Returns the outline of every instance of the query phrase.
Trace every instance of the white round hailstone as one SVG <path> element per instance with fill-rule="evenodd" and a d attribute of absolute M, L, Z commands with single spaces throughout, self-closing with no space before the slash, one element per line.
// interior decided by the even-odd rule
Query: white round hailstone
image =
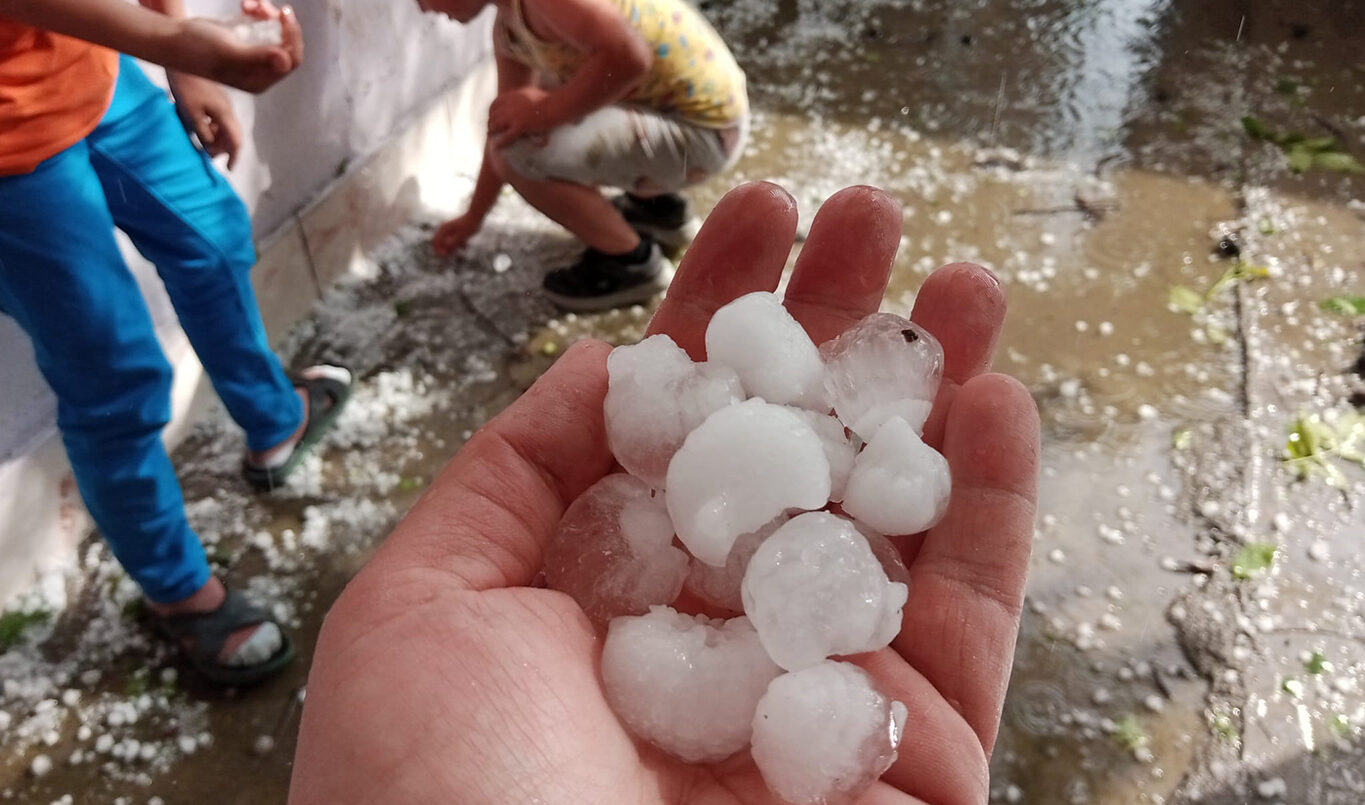
<path fill-rule="evenodd" d="M 825 505 L 830 495 L 830 467 L 820 438 L 805 420 L 784 406 L 770 404 L 756 398 L 718 410 L 690 434 L 674 456 L 667 473 L 667 507 L 678 536 L 694 557 L 713 566 L 722 567 L 737 536 L 757 529 L 788 509 L 818 509 Z"/>
<path fill-rule="evenodd" d="M 946 511 L 951 489 L 951 474 L 945 458 L 923 442 L 916 430 L 903 419 L 894 416 L 880 428 L 874 438 L 857 457 L 846 487 L 842 507 L 846 513 L 882 533 L 900 535 L 919 533 L 937 523 Z"/>
<path fill-rule="evenodd" d="M 767 537 L 791 517 L 784 512 L 758 530 L 745 533 L 736 539 L 723 567 L 715 567 L 699 561 L 692 562 L 684 589 L 706 604 L 735 612 L 742 612 L 743 606 L 740 589 L 745 571 L 752 556 Z"/>
<path fill-rule="evenodd" d="M 788 404 L 823 412 L 829 409 L 824 389 L 824 368 L 819 351 L 803 328 L 790 314 L 775 294 L 761 291 L 747 294 L 732 301 L 714 313 L 705 333 L 705 342 L 708 360 L 729 366 L 737 372 L 748 395 L 759 397 L 776 404 Z"/>
<path fill-rule="evenodd" d="M 904 732 L 906 706 L 877 692 L 868 673 L 849 663 L 827 661 L 774 679 L 759 702 L 753 717 L 752 754 L 765 782 L 773 792 L 794 805 L 813 805 L 855 795 L 879 778 L 894 762 Z"/>
<path fill-rule="evenodd" d="M 781 670 L 768 658 L 747 619 L 741 617 L 723 621 L 681 614 L 668 607 L 653 607 L 647 615 L 612 619 L 603 648 L 602 671 L 605 695 L 613 709 L 632 733 L 687 762 L 717 762 L 744 748 L 749 740 L 753 713 L 760 698 Z"/>
<path fill-rule="evenodd" d="M 795 671 L 817 664 L 828 657 L 873 651 L 887 646 L 901 629 L 901 610 L 908 597 L 907 584 L 890 581 L 864 535 L 848 519 L 824 512 L 809 512 L 790 519 L 763 542 L 750 561 L 740 588 L 745 611 L 770 657 L 786 670 Z"/>
<path fill-rule="evenodd" d="M 715 411 L 745 398 L 738 375 L 730 368 L 716 363 L 695 363 L 667 335 L 654 335 L 636 344 L 614 348 L 608 359 L 609 384 L 604 406 L 608 444 L 617 460 L 626 471 L 657 488 L 663 488 L 669 462 L 688 434 Z"/>
<path fill-rule="evenodd" d="M 920 430 L 927 417 L 941 380 L 944 360 L 941 345 L 928 331 L 902 317 L 889 313 L 873 313 L 819 348 L 826 367 L 824 381 L 828 397 L 840 420 L 865 441 L 870 441 L 882 423 L 893 416 L 900 416 Z"/>
<path fill-rule="evenodd" d="M 833 416 L 800 408 L 790 407 L 790 409 L 807 422 L 820 438 L 827 459 L 830 465 L 831 485 L 829 500 L 837 502 L 842 500 L 848 477 L 852 469 L 858 451 L 847 434 L 843 424 Z"/>
<path fill-rule="evenodd" d="M 662 493 L 652 491 L 646 482 L 621 472 L 604 477 L 576 499 L 565 512 L 545 552 L 545 572 L 548 586 L 571 595 L 592 620 L 603 623 L 618 615 L 641 615 L 653 605 L 672 602 L 680 591 L 688 570 L 688 555 L 672 545 L 673 530 Z"/>

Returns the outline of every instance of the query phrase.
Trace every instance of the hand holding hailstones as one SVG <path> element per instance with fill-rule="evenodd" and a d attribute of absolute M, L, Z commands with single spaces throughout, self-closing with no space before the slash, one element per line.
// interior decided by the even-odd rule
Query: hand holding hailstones
<path fill-rule="evenodd" d="M 597 623 L 609 623 L 601 668 L 608 702 L 631 731 L 685 762 L 717 762 L 749 746 L 769 789 L 792 803 L 822 803 L 864 789 L 893 763 L 905 724 L 906 707 L 875 690 L 871 677 L 854 665 L 829 659 L 883 649 L 899 633 L 909 577 L 898 553 L 883 534 L 912 534 L 933 526 L 946 510 L 950 483 L 947 462 L 919 439 L 942 375 L 943 350 L 922 327 L 891 313 L 875 313 L 819 348 L 772 293 L 755 291 L 717 310 L 705 333 L 708 361 L 696 363 L 665 334 L 615 350 L 608 360 L 609 384 L 604 406 L 609 446 L 627 474 L 609 475 L 587 490 L 566 512 L 545 554 L 548 585 L 569 593 Z M 684 589 L 721 620 L 671 609 Z M 841 502 L 842 513 L 818 511 Z"/>

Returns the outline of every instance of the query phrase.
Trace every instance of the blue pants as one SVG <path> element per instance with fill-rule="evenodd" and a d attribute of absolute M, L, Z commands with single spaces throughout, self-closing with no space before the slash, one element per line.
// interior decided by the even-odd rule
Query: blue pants
<path fill-rule="evenodd" d="M 302 422 L 302 404 L 268 345 L 248 275 L 255 258 L 246 208 L 204 154 L 194 147 L 164 92 L 151 83 L 131 59 L 124 56 L 111 105 L 96 129 L 84 140 L 40 164 L 30 175 L 0 177 L 0 310 L 15 318 L 33 340 L 37 364 L 58 399 L 58 423 L 82 498 L 115 555 L 152 601 L 166 603 L 187 597 L 208 582 L 210 572 L 202 546 L 187 522 L 180 487 L 160 435 L 170 416 L 172 370 L 159 345 L 149 311 L 113 238 L 117 226 L 156 267 L 188 338 L 230 414 L 245 430 L 249 449 L 261 450 L 285 440 Z"/>

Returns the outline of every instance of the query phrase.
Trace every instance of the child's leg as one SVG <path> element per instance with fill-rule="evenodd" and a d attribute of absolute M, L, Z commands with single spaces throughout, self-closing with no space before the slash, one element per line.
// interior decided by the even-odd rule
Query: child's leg
<path fill-rule="evenodd" d="M 499 153 L 497 165 L 499 172 L 528 203 L 565 228 L 590 247 L 607 254 L 628 253 L 639 245 L 640 239 L 621 214 L 595 187 L 570 181 L 547 178 L 532 178 L 511 165 Z"/>
<path fill-rule="evenodd" d="M 38 364 L 58 400 L 58 422 L 80 492 L 91 514 L 119 561 L 152 601 L 167 603 L 187 598 L 205 585 L 211 574 L 202 548 L 185 517 L 180 487 L 160 437 L 170 414 L 171 369 L 161 352 L 152 321 L 136 282 L 120 257 L 103 192 L 83 142 L 41 164 L 33 174 L 0 178 L 0 308 L 16 319 L 32 339 Z"/>
<path fill-rule="evenodd" d="M 91 161 L 103 186 L 115 222 L 156 266 L 183 326 L 215 389 L 234 419 L 245 429 L 249 450 L 262 451 L 287 439 L 297 431 L 303 417 L 302 402 L 275 355 L 270 351 L 249 277 L 255 258 L 250 222 L 242 202 L 201 151 L 194 147 L 164 93 L 149 82 L 130 58 L 121 59 L 119 81 L 109 112 L 88 139 Z"/>

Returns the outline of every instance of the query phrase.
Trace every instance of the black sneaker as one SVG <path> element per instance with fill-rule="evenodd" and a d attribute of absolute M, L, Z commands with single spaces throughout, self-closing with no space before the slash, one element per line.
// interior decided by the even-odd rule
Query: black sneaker
<path fill-rule="evenodd" d="M 687 200 L 679 194 L 669 194 L 647 199 L 625 193 L 612 198 L 612 204 L 620 211 L 627 222 L 638 234 L 652 238 L 666 251 L 673 252 L 689 245 L 700 228 L 700 220 L 691 214 Z"/>
<path fill-rule="evenodd" d="M 543 288 L 548 298 L 564 309 L 575 312 L 599 311 L 646 302 L 667 288 L 673 274 L 672 264 L 662 255 L 659 244 L 644 237 L 641 242 L 648 245 L 646 258 L 636 261 L 623 260 L 620 255 L 609 255 L 589 248 L 574 266 L 551 271 L 544 279 Z"/>

